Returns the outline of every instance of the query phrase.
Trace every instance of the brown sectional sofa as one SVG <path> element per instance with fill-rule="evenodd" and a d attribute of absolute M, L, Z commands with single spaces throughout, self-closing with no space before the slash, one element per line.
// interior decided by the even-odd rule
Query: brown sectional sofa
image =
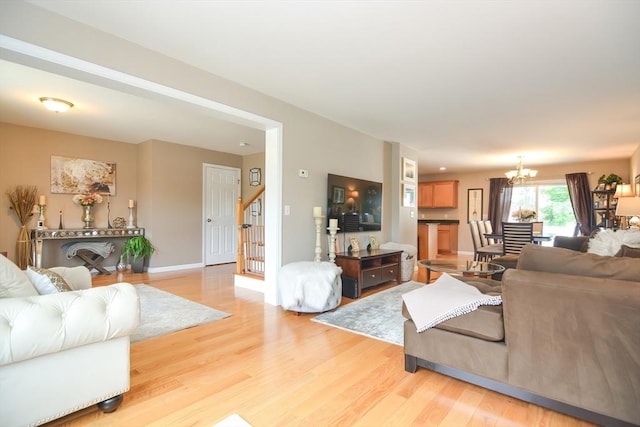
<path fill-rule="evenodd" d="M 452 319 L 418 334 L 415 325 L 405 308 L 404 342 L 405 370 L 415 372 L 418 366 L 427 368 L 525 400 L 604 425 L 640 425 L 640 258 L 606 257 L 560 248 L 527 245 L 519 257 L 517 268 L 505 271 L 502 282 L 479 279 L 464 279 L 487 294 L 502 293 L 503 305 L 496 307 L 482 307 L 471 313 Z"/>

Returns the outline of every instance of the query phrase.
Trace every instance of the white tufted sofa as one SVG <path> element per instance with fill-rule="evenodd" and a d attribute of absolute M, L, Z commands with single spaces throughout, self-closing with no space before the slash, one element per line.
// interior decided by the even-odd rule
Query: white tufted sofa
<path fill-rule="evenodd" d="M 130 386 L 130 336 L 138 326 L 140 314 L 138 296 L 134 287 L 126 282 L 91 289 L 91 275 L 85 267 L 66 268 L 60 267 L 49 269 L 60 274 L 74 291 L 34 296 L 0 298 L 0 425 L 6 427 L 42 424 L 96 403 L 106 413 L 116 409 Z M 5 278 L 0 272 L 0 280 Z"/>

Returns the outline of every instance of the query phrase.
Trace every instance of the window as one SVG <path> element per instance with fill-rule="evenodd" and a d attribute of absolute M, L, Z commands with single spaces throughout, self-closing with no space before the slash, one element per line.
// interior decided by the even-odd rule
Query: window
<path fill-rule="evenodd" d="M 557 235 L 572 236 L 576 223 L 566 183 L 562 182 L 550 182 L 548 183 L 542 183 L 526 185 L 518 185 L 513 187 L 512 198 L 509 216 L 510 221 L 514 220 L 513 213 L 519 209 L 532 209 L 537 213 L 537 217 L 536 221 L 544 221 L 544 226 L 543 231 L 544 235 L 554 236 Z"/>

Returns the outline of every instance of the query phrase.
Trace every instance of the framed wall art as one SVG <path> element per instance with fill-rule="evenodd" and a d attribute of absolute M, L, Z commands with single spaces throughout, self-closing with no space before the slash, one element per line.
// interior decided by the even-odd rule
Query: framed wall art
<path fill-rule="evenodd" d="M 251 203 L 251 215 L 254 216 L 260 216 L 262 213 L 262 206 L 261 199 L 258 199 Z"/>
<path fill-rule="evenodd" d="M 345 190 L 344 187 L 334 186 L 333 187 L 332 202 L 335 204 L 340 204 L 344 203 Z"/>
<path fill-rule="evenodd" d="M 261 183 L 261 169 L 259 168 L 251 168 L 249 171 L 249 176 L 250 186 L 259 186 Z"/>
<path fill-rule="evenodd" d="M 416 182 L 416 177 L 417 173 L 416 168 L 416 162 L 412 160 L 407 158 L 403 158 L 403 165 L 402 172 L 403 170 L 402 180 L 412 182 Z"/>
<path fill-rule="evenodd" d="M 474 188 L 472 189 L 468 189 L 467 200 L 467 222 L 474 221 L 482 220 L 483 196 L 483 188 Z"/>
<path fill-rule="evenodd" d="M 51 169 L 50 190 L 52 194 L 86 194 L 95 193 L 116 195 L 116 163 L 103 161 L 56 156 L 51 156 Z"/>
<path fill-rule="evenodd" d="M 403 207 L 412 207 L 412 208 L 416 206 L 416 186 L 412 184 L 403 184 L 403 188 L 402 192 L 403 196 L 402 203 Z"/>

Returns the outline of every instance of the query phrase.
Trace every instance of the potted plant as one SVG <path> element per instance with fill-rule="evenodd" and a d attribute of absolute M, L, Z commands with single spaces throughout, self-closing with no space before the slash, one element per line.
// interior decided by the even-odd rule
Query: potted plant
<path fill-rule="evenodd" d="M 132 257 L 132 268 L 134 273 L 143 273 L 145 265 L 148 265 L 148 258 L 154 253 L 155 249 L 151 242 L 145 236 L 135 236 L 128 239 L 123 248 L 122 255 Z"/>
<path fill-rule="evenodd" d="M 599 184 L 603 184 L 605 185 L 605 189 L 609 190 L 610 189 L 615 189 L 616 186 L 623 183 L 623 178 L 618 175 L 614 173 L 612 173 L 607 176 L 605 174 L 601 175 L 598 181 Z"/>

